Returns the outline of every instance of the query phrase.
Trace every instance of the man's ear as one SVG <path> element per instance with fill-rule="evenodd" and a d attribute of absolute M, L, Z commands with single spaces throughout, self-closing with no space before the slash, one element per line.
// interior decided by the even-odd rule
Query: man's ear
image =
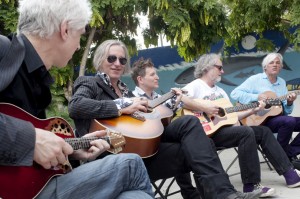
<path fill-rule="evenodd" d="M 67 21 L 65 21 L 61 23 L 60 26 L 60 35 L 63 40 L 66 40 L 68 38 L 69 34 L 68 25 Z"/>
<path fill-rule="evenodd" d="M 142 77 L 141 76 L 137 76 L 138 83 L 139 82 L 143 81 L 142 80 Z"/>

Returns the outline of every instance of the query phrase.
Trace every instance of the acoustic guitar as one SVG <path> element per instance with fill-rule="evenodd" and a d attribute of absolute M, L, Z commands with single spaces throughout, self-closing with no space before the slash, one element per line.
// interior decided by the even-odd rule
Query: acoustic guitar
<path fill-rule="evenodd" d="M 69 162 L 64 165 L 60 165 L 51 169 L 46 169 L 34 162 L 32 166 L 0 166 L 0 198 L 7 199 L 13 199 L 17 198 L 28 199 L 35 198 L 53 177 L 64 174 L 73 170 Z M 94 137 L 90 137 L 74 138 L 74 134 L 72 128 L 64 118 L 55 117 L 57 118 L 50 118 L 42 120 L 33 116 L 17 106 L 7 103 L 0 103 L 0 112 L 7 115 L 31 122 L 35 127 L 50 131 L 61 137 L 72 146 L 74 150 L 82 149 L 86 149 L 90 147 L 90 141 L 98 139 L 104 139 L 109 142 L 111 147 L 110 151 L 115 153 L 120 151 L 125 143 L 124 137 L 119 132 L 108 131 L 107 136 L 102 138 Z"/>
<path fill-rule="evenodd" d="M 199 120 L 202 125 L 205 132 L 208 136 L 212 136 L 220 127 L 228 125 L 233 125 L 237 123 L 238 121 L 238 117 L 237 112 L 242 111 L 249 109 L 258 107 L 259 106 L 259 102 L 255 102 L 248 104 L 242 105 L 232 106 L 232 104 L 229 100 L 224 98 L 222 98 L 209 102 L 214 104 L 219 107 L 218 115 L 214 116 L 208 114 L 204 112 L 188 110 L 189 109 L 184 109 L 183 112 L 184 115 L 193 115 L 199 118 Z M 271 105 L 271 106 L 280 104 L 280 100 L 268 100 L 267 99 L 266 104 Z M 205 103 L 206 100 L 200 99 L 193 99 L 197 102 Z"/>
<path fill-rule="evenodd" d="M 274 106 L 266 106 L 264 110 L 261 110 L 259 111 L 255 114 L 249 116 L 240 121 L 243 125 L 254 126 L 262 125 L 266 121 L 268 117 L 275 116 L 282 114 L 283 110 L 281 103 L 280 105 Z M 287 99 L 288 93 L 287 95 L 285 95 L 278 97 L 277 96 L 274 92 L 270 91 L 267 91 L 263 93 L 267 95 L 269 99 L 276 99 L 280 101 L 281 102 Z M 298 91 L 293 91 L 289 93 L 294 93 L 297 95 L 299 95 L 300 94 L 300 90 L 296 90 Z"/>
<path fill-rule="evenodd" d="M 92 120 L 90 128 L 90 132 L 101 129 L 111 129 L 114 131 L 121 131 L 124 136 L 126 140 L 126 147 L 125 145 L 121 153 L 135 153 L 139 155 L 143 158 L 150 157 L 157 153 L 161 135 L 164 130 L 164 125 L 167 125 L 170 121 L 173 115 L 173 111 L 167 107 L 161 104 L 174 96 L 176 94 L 172 91 L 165 94 L 160 97 L 153 100 L 148 100 L 148 112 L 142 112 L 138 111 L 131 115 L 123 115 L 119 117 L 115 118 L 101 119 L 96 119 Z"/>

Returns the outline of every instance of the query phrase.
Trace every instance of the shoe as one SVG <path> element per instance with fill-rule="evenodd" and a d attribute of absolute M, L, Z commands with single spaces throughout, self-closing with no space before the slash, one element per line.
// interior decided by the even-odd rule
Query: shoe
<path fill-rule="evenodd" d="M 292 175 L 289 175 L 286 179 L 286 181 L 287 187 L 292 188 L 294 188 L 300 186 L 300 171 L 296 169 L 293 169 L 295 170 L 291 170 L 293 171 Z"/>
<path fill-rule="evenodd" d="M 260 190 L 261 192 L 260 198 L 268 197 L 273 196 L 274 196 L 276 191 L 275 190 L 274 188 L 270 188 L 270 187 L 263 186 L 259 183 L 256 184 L 244 185 L 244 187 L 243 191 L 247 193 L 250 192 L 252 192 L 256 190 Z"/>
<path fill-rule="evenodd" d="M 261 190 L 255 190 L 252 192 L 245 193 L 239 192 L 238 192 L 231 194 L 225 198 L 228 199 L 258 199 L 261 194 L 262 194 Z"/>
<path fill-rule="evenodd" d="M 262 194 L 261 193 L 260 198 L 268 197 L 273 196 L 274 196 L 276 191 L 275 190 L 274 188 L 270 188 L 270 187 L 263 186 L 260 184 L 255 184 L 254 186 L 254 190 L 261 190 Z"/>

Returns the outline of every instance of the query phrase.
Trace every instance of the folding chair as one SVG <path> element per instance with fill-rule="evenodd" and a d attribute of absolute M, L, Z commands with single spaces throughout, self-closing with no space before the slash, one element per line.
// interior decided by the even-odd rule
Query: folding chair
<path fill-rule="evenodd" d="M 155 189 L 154 194 L 156 199 L 166 199 L 170 196 L 175 194 L 180 193 L 180 189 L 176 191 L 170 192 L 170 190 L 175 181 L 175 177 L 173 177 L 171 178 L 163 179 L 155 181 L 151 181 L 151 183 L 154 189 Z M 167 186 L 165 191 L 162 190 L 163 186 Z M 158 194 L 158 198 L 157 196 Z"/>

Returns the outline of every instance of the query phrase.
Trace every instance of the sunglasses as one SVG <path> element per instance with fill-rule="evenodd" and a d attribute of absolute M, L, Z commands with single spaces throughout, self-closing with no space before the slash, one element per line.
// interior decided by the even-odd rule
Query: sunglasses
<path fill-rule="evenodd" d="M 215 65 L 217 64 L 213 65 L 214 66 L 220 71 L 224 70 L 223 69 L 223 66 L 221 65 Z"/>
<path fill-rule="evenodd" d="M 125 65 L 127 63 L 127 59 L 123 57 L 119 57 L 119 59 L 117 56 L 113 55 L 109 55 L 107 58 L 107 61 L 110 63 L 114 63 L 118 58 L 119 60 L 119 62 L 123 65 Z"/>

